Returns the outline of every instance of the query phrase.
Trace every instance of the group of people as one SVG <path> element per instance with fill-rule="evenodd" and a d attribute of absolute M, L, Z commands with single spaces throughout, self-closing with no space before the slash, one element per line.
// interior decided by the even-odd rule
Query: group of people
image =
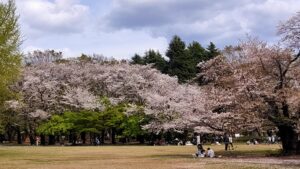
<path fill-rule="evenodd" d="M 226 151 L 231 149 L 234 150 L 233 143 L 233 139 L 231 135 L 225 134 L 224 138 L 225 150 Z"/>
<path fill-rule="evenodd" d="M 268 138 L 267 143 L 270 144 L 275 144 L 276 142 L 276 136 L 274 135 L 270 135 L 272 136 L 268 136 L 267 140 Z"/>
<path fill-rule="evenodd" d="M 211 148 L 207 148 L 207 151 L 205 151 L 205 150 L 200 142 L 200 137 L 198 138 L 197 136 L 197 152 L 192 156 L 199 157 L 215 157 L 215 153 L 214 152 Z M 225 151 L 230 150 L 234 150 L 233 141 L 233 139 L 231 135 L 225 134 L 223 138 L 223 139 L 225 146 Z"/>
<path fill-rule="evenodd" d="M 198 157 L 208 157 L 212 158 L 215 157 L 214 151 L 210 148 L 207 148 L 207 152 L 205 151 L 202 145 L 203 144 L 198 144 L 197 147 L 197 151 L 194 155 L 193 153 L 193 156 Z"/>
<path fill-rule="evenodd" d="M 224 133 L 226 134 L 220 136 L 216 135 L 213 139 L 213 142 L 211 142 L 217 145 L 221 145 L 221 143 L 224 143 L 226 152 L 228 150 L 234 150 L 233 142 L 233 138 L 232 135 L 231 135 L 227 133 Z"/>

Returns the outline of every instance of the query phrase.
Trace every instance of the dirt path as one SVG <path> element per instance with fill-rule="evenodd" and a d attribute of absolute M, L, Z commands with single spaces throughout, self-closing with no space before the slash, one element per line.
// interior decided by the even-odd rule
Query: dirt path
<path fill-rule="evenodd" d="M 230 162 L 235 163 L 243 163 L 260 164 L 266 164 L 283 165 L 299 165 L 300 167 L 300 156 L 292 156 L 288 157 L 255 157 L 251 158 L 247 157 L 235 158 L 219 158 L 218 161 Z"/>

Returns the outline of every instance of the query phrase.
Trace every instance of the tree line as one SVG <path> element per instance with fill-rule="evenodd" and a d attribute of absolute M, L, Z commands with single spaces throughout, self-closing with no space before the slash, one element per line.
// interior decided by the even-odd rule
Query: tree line
<path fill-rule="evenodd" d="M 207 48 L 202 47 L 202 46 L 199 42 L 195 41 L 186 46 L 185 42 L 181 40 L 179 36 L 175 35 L 170 42 L 166 54 L 167 60 L 157 51 L 151 49 L 145 52 L 143 56 L 136 54 L 130 59 L 132 59 L 131 64 L 139 64 L 144 65 L 149 64 L 153 64 L 153 68 L 159 69 L 162 73 L 177 77 L 180 83 L 184 83 L 196 77 L 197 73 L 199 73 L 199 69 L 197 67 L 197 63 L 204 62 L 213 58 L 219 55 L 220 51 L 216 47 L 214 43 L 210 42 Z"/>

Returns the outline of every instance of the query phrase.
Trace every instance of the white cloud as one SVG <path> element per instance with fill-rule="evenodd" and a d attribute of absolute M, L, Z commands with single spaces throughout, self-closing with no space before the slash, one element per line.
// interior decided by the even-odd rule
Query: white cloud
<path fill-rule="evenodd" d="M 22 33 L 25 38 L 22 47 L 25 51 L 36 49 L 60 49 L 64 52 L 66 56 L 77 56 L 83 53 L 91 54 L 96 53 L 119 58 L 129 58 L 136 52 L 142 54 L 147 50 L 151 48 L 157 50 L 164 54 L 171 37 L 176 34 L 188 43 L 195 40 L 205 45 L 212 41 L 221 49 L 224 45 L 234 44 L 240 39 L 244 37 L 247 33 L 261 38 L 270 42 L 274 42 L 277 40 L 276 31 L 276 26 L 280 20 L 285 20 L 300 10 L 300 0 L 225 0 L 186 0 L 182 1 L 176 0 L 103 0 L 99 1 L 95 0 L 16 0 L 20 19 Z"/>
<path fill-rule="evenodd" d="M 17 0 L 18 12 L 20 13 L 22 25 L 20 26 L 27 25 L 23 27 L 25 27 L 28 29 L 34 29 L 37 31 L 51 33 L 65 33 L 63 34 L 69 33 L 78 32 L 82 31 L 84 27 L 87 23 L 89 11 L 89 7 L 82 5 L 76 0 L 57 0 L 53 1 L 43 0 Z"/>
<path fill-rule="evenodd" d="M 157 50 L 164 54 L 168 44 L 168 40 L 164 37 L 154 37 L 147 33 L 143 31 L 121 30 L 113 33 L 105 32 L 99 32 L 101 33 L 95 31 L 86 33 L 78 34 L 73 34 L 66 36 L 57 35 L 49 36 L 45 36 L 41 39 L 33 40 L 29 38 L 23 46 L 23 50 L 26 53 L 33 50 L 38 49 L 40 50 L 51 49 L 63 52 L 65 57 L 73 57 L 80 56 L 81 53 L 90 54 L 96 53 L 97 54 L 103 54 L 104 56 L 117 58 L 118 59 L 128 59 L 136 53 L 143 54 L 146 50 L 151 49 Z"/>
<path fill-rule="evenodd" d="M 188 0 L 184 1 L 166 0 L 145 0 L 141 1 L 127 0 L 115 0 L 111 13 L 106 16 L 110 27 L 114 30 L 123 29 L 141 30 L 142 29 L 150 30 L 153 35 L 165 36 L 169 37 L 175 34 L 179 35 L 189 42 L 193 40 L 197 40 L 203 43 L 207 43 L 210 41 L 214 41 L 220 46 L 233 43 L 247 34 L 251 34 L 255 36 L 259 36 L 266 40 L 273 40 L 276 35 L 276 26 L 280 20 L 285 20 L 299 10 L 300 0 L 226 0 L 228 1 L 218 0 L 213 1 L 207 0 Z"/>
<path fill-rule="evenodd" d="M 163 54 L 164 54 L 166 49 L 168 45 L 168 39 L 162 36 L 154 37 L 150 34 L 144 31 L 130 30 L 126 29 L 128 30 L 122 30 L 112 33 L 103 33 L 99 35 L 97 40 L 90 43 L 90 45 L 94 46 L 93 43 L 98 45 L 98 53 L 104 54 L 106 56 L 112 56 L 120 59 L 121 58 L 127 58 L 132 56 L 136 53 L 140 54 L 144 54 L 145 51 L 151 49 L 156 50 Z"/>

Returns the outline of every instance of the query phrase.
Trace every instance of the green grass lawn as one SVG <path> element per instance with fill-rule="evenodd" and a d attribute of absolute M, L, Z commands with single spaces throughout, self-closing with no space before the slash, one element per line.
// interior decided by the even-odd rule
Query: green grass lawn
<path fill-rule="evenodd" d="M 161 169 L 170 169 L 201 168 L 211 169 L 218 168 L 226 168 L 230 169 L 241 168 L 249 169 L 256 168 L 300 168 L 300 160 L 295 157 L 275 157 L 269 155 L 278 153 L 280 146 L 278 145 L 237 145 L 234 151 L 223 152 L 224 146 L 215 146 L 209 146 L 215 150 L 216 154 L 223 157 L 217 158 L 200 158 L 194 159 L 192 155 L 196 150 L 196 146 L 104 146 L 60 147 L 51 147 L 11 146 L 0 146 L 0 168 L 11 169 L 25 168 L 36 169 L 88 169 L 99 168 L 104 169 L 108 168 L 123 169 L 146 169 L 150 168 Z M 207 148 L 208 146 L 203 146 Z"/>

